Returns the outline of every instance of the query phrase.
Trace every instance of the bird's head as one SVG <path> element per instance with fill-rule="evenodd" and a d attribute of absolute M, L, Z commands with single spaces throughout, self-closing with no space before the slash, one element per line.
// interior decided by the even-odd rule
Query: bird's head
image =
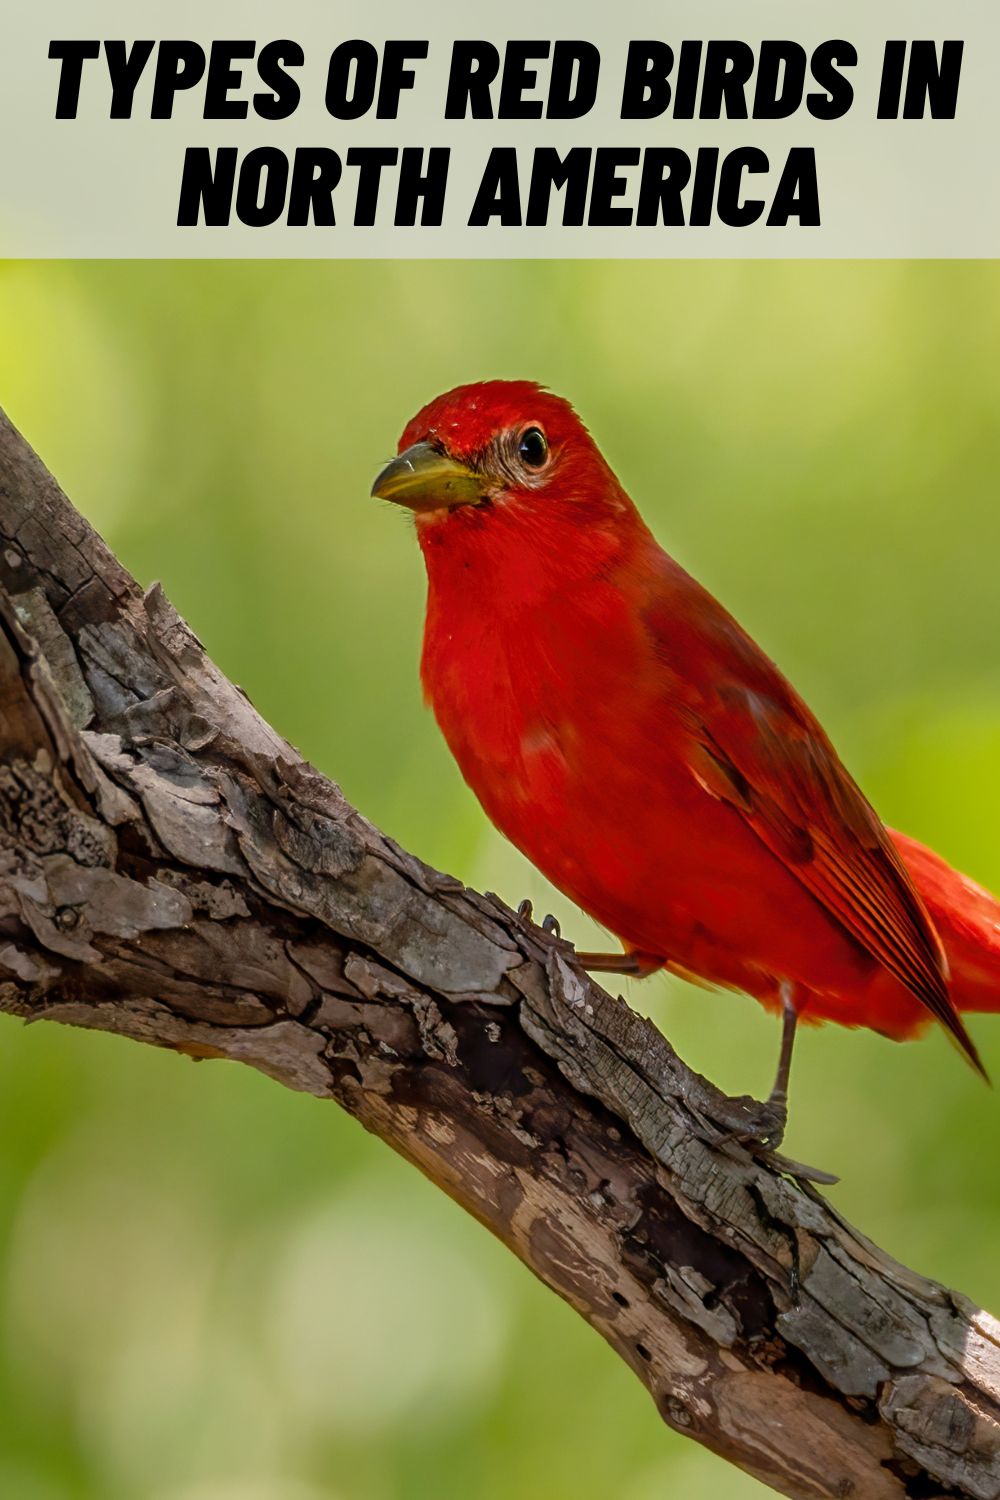
<path fill-rule="evenodd" d="M 533 382 L 496 380 L 457 387 L 433 400 L 410 421 L 400 439 L 398 455 L 378 474 L 371 494 L 404 505 L 416 514 L 422 541 L 477 534 L 486 541 L 502 527 L 543 525 L 549 533 L 563 523 L 582 527 L 613 524 L 633 508 L 571 404 Z"/>

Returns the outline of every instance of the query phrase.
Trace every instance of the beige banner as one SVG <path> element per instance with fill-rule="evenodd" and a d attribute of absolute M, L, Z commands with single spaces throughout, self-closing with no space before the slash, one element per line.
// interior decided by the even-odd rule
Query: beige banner
<path fill-rule="evenodd" d="M 575 3 L 472 5 L 446 0 L 418 9 L 396 0 L 271 5 L 215 0 L 164 5 L 121 0 L 41 0 L 0 14 L 0 120 L 5 158 L 0 179 L 0 254 L 10 257 L 995 257 L 1000 255 L 1000 207 L 994 158 L 1000 136 L 1000 9 L 995 0 L 848 0 L 804 6 L 796 0 Z M 877 118 L 886 43 L 932 41 L 943 72 L 937 99 L 947 98 L 944 42 L 964 42 L 955 118 Z M 541 107 L 543 118 L 445 119 L 455 40 L 492 43 L 504 67 L 485 96 L 491 109 Z M 663 43 L 672 50 L 671 103 L 653 118 L 620 118 L 631 43 Z M 726 118 L 726 110 L 786 92 L 791 100 L 801 86 L 804 102 L 786 118 Z M 581 118 L 545 118 L 592 73 L 599 52 L 595 103 Z M 341 48 L 331 87 L 339 109 L 375 83 L 372 108 L 355 119 L 336 118 L 325 105 L 330 57 Z M 590 43 L 536 60 L 508 42 Z M 387 63 L 385 42 L 426 41 L 426 56 Z M 376 118 L 382 85 L 388 110 L 400 68 L 412 72 L 412 86 L 399 89 L 397 118 Z M 430 148 L 449 150 L 440 225 L 419 222 L 433 211 L 445 159 Z M 924 103 L 923 59 L 908 48 L 904 63 L 914 69 L 913 99 Z M 114 98 L 119 111 L 133 81 L 132 118 L 111 118 Z M 649 78 L 659 88 L 664 52 L 652 49 Z M 722 118 L 681 118 L 688 96 L 694 113 L 715 107 Z M 826 42 L 848 43 L 858 61 L 845 64 L 843 47 L 823 55 Z M 85 56 L 85 41 L 119 44 Z M 383 148 L 377 197 L 373 148 Z M 807 62 L 803 85 L 794 76 L 799 52 Z M 752 71 L 743 86 L 738 75 L 748 54 Z M 63 108 L 76 118 L 55 118 L 61 84 Z"/>

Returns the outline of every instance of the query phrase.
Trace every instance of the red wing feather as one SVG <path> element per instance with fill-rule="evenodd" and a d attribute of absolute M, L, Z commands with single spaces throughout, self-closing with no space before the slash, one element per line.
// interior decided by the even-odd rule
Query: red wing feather
<path fill-rule="evenodd" d="M 909 875 L 879 818 L 841 763 L 820 725 L 774 666 L 715 601 L 684 575 L 684 582 L 703 597 L 687 597 L 679 620 L 675 601 L 663 601 L 645 617 L 676 673 L 680 662 L 697 664 L 703 682 L 695 684 L 685 670 L 680 687 L 683 714 L 697 743 L 694 773 L 709 790 L 736 808 L 761 839 L 860 946 L 904 984 L 951 1033 L 978 1071 L 985 1072 L 977 1052 L 949 996 L 944 950 Z"/>

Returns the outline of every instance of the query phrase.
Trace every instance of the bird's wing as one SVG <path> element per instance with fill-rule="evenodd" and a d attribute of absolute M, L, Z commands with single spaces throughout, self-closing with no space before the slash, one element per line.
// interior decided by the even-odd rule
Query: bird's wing
<path fill-rule="evenodd" d="M 904 984 L 951 1033 L 979 1072 L 983 1065 L 948 992 L 946 962 L 940 941 L 886 829 L 842 764 L 819 723 L 777 669 L 716 601 L 685 575 L 679 575 L 665 599 L 661 592 L 645 617 L 659 652 L 669 663 L 678 707 L 692 737 L 692 772 L 707 791 L 734 807 L 759 837 L 858 944 Z"/>

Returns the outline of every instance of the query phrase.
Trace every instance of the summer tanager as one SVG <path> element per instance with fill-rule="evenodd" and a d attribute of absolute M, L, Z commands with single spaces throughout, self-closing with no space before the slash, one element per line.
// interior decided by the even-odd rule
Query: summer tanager
<path fill-rule="evenodd" d="M 885 827 L 845 768 L 820 724 L 776 667 L 719 603 L 660 548 L 570 404 L 529 381 L 494 381 L 459 387 L 431 402 L 405 427 L 398 456 L 379 474 L 372 493 L 412 509 L 429 584 L 422 664 L 423 688 L 462 773 L 492 821 L 553 883 L 622 942 L 623 954 L 579 954 L 585 967 L 643 975 L 662 968 L 747 992 L 785 1016 L 775 1089 L 751 1131 L 776 1145 L 784 1129 L 791 1046 L 798 1017 L 865 1026 L 897 1040 L 913 1036 L 936 1017 L 979 1071 L 983 1067 L 959 1012 L 1000 1009 L 1000 902 L 925 847 Z"/>

